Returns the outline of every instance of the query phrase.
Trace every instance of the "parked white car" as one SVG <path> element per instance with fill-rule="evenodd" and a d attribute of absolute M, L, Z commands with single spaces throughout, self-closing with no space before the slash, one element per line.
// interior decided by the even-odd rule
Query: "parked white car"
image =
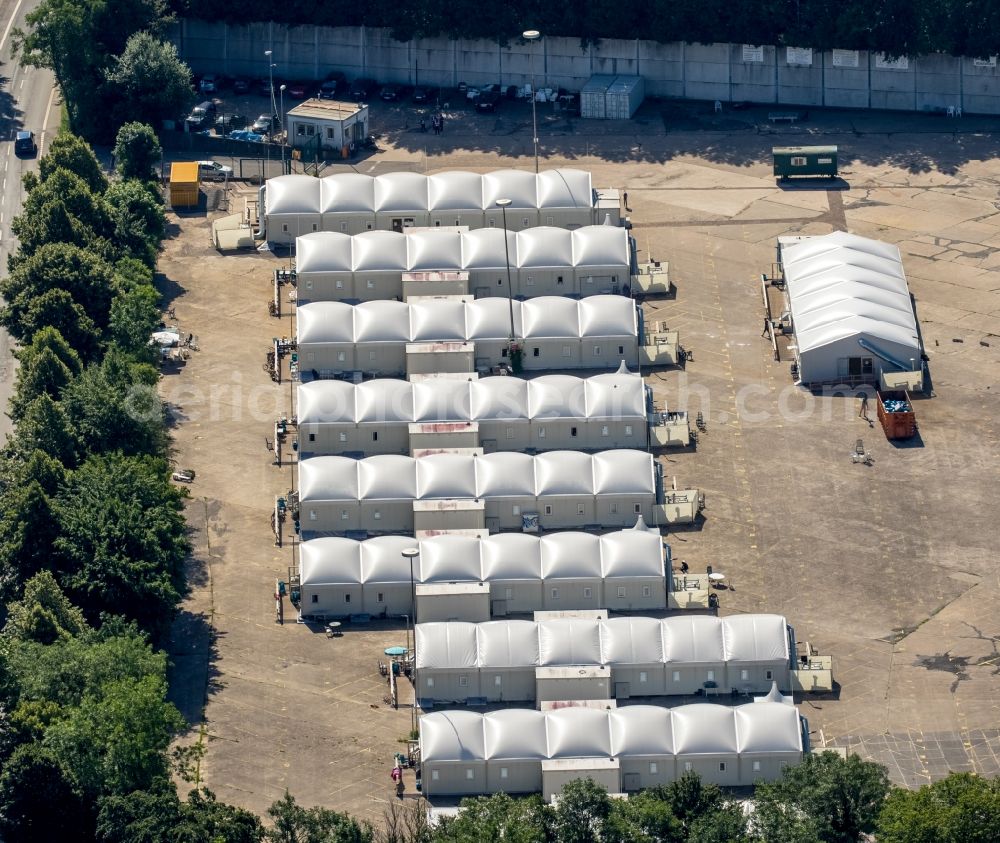
<path fill-rule="evenodd" d="M 199 161 L 198 164 L 200 180 L 227 180 L 233 178 L 233 171 L 232 167 L 226 166 L 214 161 Z"/>

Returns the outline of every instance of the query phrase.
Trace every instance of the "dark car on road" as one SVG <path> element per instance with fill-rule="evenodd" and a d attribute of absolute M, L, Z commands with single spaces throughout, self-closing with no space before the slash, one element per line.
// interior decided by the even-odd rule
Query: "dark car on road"
<path fill-rule="evenodd" d="M 252 130 L 257 133 L 264 134 L 269 134 L 278 128 L 278 119 L 277 115 L 261 114 L 252 125 Z"/>
<path fill-rule="evenodd" d="M 414 90 L 412 96 L 412 101 L 416 103 L 432 103 L 438 100 L 439 93 L 438 89 L 434 87 L 422 86 L 417 86 Z"/>
<path fill-rule="evenodd" d="M 475 108 L 477 112 L 486 113 L 495 113 L 501 100 L 501 94 L 497 91 L 490 90 L 482 93 L 475 99 Z"/>
<path fill-rule="evenodd" d="M 206 100 L 194 107 L 185 121 L 190 130 L 196 131 L 210 128 L 214 121 L 217 109 L 214 101 Z"/>
<path fill-rule="evenodd" d="M 343 90 L 346 86 L 346 76 L 340 71 L 332 71 L 326 75 L 320 87 L 318 96 L 322 99 L 335 99 L 339 91 Z"/>
<path fill-rule="evenodd" d="M 244 115 L 222 113 L 215 120 L 215 129 L 217 134 L 221 135 L 225 135 L 234 130 L 247 128 L 248 120 Z"/>
<path fill-rule="evenodd" d="M 353 100 L 359 102 L 365 102 L 371 97 L 377 88 L 377 84 L 374 80 L 367 78 L 361 78 L 353 81 L 350 86 L 349 91 L 349 97 Z"/>
<path fill-rule="evenodd" d="M 14 145 L 15 154 L 19 156 L 34 156 L 37 152 L 37 146 L 34 135 L 31 131 L 22 130 L 16 133 Z"/>
<path fill-rule="evenodd" d="M 403 100 L 410 90 L 405 86 L 394 84 L 388 84 L 381 89 L 380 98 L 385 101 L 392 102 Z"/>

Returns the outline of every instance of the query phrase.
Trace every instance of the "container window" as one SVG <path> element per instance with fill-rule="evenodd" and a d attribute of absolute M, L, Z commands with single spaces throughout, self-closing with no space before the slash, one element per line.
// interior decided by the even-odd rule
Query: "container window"
<path fill-rule="evenodd" d="M 431 770 L 431 777 L 432 781 L 438 781 L 439 779 L 439 771 L 435 770 Z"/>
<path fill-rule="evenodd" d="M 309 521 L 313 521 L 317 520 L 317 515 L 315 510 L 309 510 Z"/>
<path fill-rule="evenodd" d="M 532 277 L 531 276 L 527 276 L 526 281 L 526 285 L 529 286 L 534 286 L 534 281 Z"/>
<path fill-rule="evenodd" d="M 610 505 L 610 514 L 614 515 L 618 513 L 618 506 L 617 502 L 612 502 Z"/>
<path fill-rule="evenodd" d="M 347 592 L 344 596 L 345 603 L 350 603 L 351 601 L 351 594 Z"/>
<path fill-rule="evenodd" d="M 343 289 L 344 287 L 343 280 L 336 280 L 335 285 L 336 289 Z"/>
<path fill-rule="evenodd" d="M 522 224 L 525 228 L 529 227 L 530 223 L 529 219 L 528 217 L 524 217 L 523 219 L 522 217 Z"/>
<path fill-rule="evenodd" d="M 310 432 L 309 437 L 309 441 L 314 443 L 315 439 L 315 434 Z M 341 433 L 341 437 L 346 438 L 345 434 Z M 342 438 L 341 441 L 345 440 Z"/>
<path fill-rule="evenodd" d="M 557 285 L 563 285 L 564 281 L 564 280 L 563 276 L 557 276 L 557 282 L 556 280 Z"/>
<path fill-rule="evenodd" d="M 546 438 L 546 431 L 545 427 L 539 427 L 538 432 L 538 438 L 542 439 Z"/>
<path fill-rule="evenodd" d="M 384 602 L 384 593 L 382 592 L 378 592 L 377 595 L 377 602 L 380 603 Z"/>
<path fill-rule="evenodd" d="M 741 681 L 747 681 L 750 677 L 749 670 L 743 669 L 740 674 Z"/>
<path fill-rule="evenodd" d="M 318 596 L 317 594 L 313 594 L 311 598 L 311 602 L 314 604 L 318 603 Z"/>
<path fill-rule="evenodd" d="M 372 435 L 372 441 L 378 441 L 378 432 L 373 430 Z"/>
<path fill-rule="evenodd" d="M 562 348 L 562 356 L 568 358 L 572 356 L 571 346 L 565 344 Z"/>
<path fill-rule="evenodd" d="M 500 778 L 503 779 L 507 779 L 508 777 L 508 768 L 506 767 L 501 767 L 500 770 Z"/>
<path fill-rule="evenodd" d="M 627 436 L 631 436 L 633 432 L 633 429 L 631 425 L 626 425 L 625 428 L 625 433 Z"/>
<path fill-rule="evenodd" d="M 601 347 L 596 345 L 592 348 L 594 348 L 594 356 L 600 356 L 601 352 Z"/>
<path fill-rule="evenodd" d="M 807 162 L 807 158 L 803 156 L 793 156 L 790 160 L 791 166 L 799 167 L 806 166 Z"/>
<path fill-rule="evenodd" d="M 513 428 L 508 426 L 505 430 L 505 435 L 506 439 L 510 440 L 514 438 L 514 433 Z"/>
<path fill-rule="evenodd" d="M 651 587 L 645 584 L 642 588 L 642 597 L 647 598 L 651 596 Z"/>
<path fill-rule="evenodd" d="M 508 355 L 508 349 L 505 347 L 501 349 L 501 357 L 505 359 Z"/>
<path fill-rule="evenodd" d="M 533 357 L 538 358 L 540 355 L 540 348 L 538 347 L 534 347 L 533 350 Z"/>
<path fill-rule="evenodd" d="M 341 232 L 346 233 L 347 231 L 347 223 L 345 222 L 341 222 L 340 224 L 340 228 Z"/>
<path fill-rule="evenodd" d="M 489 222 L 489 228 L 495 228 L 496 226 L 496 220 L 494 219 L 490 219 Z"/>
<path fill-rule="evenodd" d="M 369 354 L 369 360 L 374 362 L 377 358 L 377 352 L 375 351 L 370 351 Z"/>
<path fill-rule="evenodd" d="M 432 677 L 427 677 L 426 680 L 427 687 L 434 687 L 434 678 Z"/>
<path fill-rule="evenodd" d="M 693 766 L 692 762 L 688 761 L 687 760 L 684 764 L 684 768 L 686 772 L 692 771 L 693 767 Z"/>
<path fill-rule="evenodd" d="M 588 587 L 583 588 L 583 599 L 591 599 L 592 595 L 592 588 Z"/>
<path fill-rule="evenodd" d="M 467 687 L 469 683 L 468 676 L 466 675 L 461 675 L 459 678 L 459 685 L 462 687 Z"/>
<path fill-rule="evenodd" d="M 349 519 L 349 515 L 348 510 L 345 509 L 341 511 L 341 520 L 345 521 Z"/>
<path fill-rule="evenodd" d="M 618 347 L 618 354 L 624 354 L 624 346 L 620 345 Z"/>
<path fill-rule="evenodd" d="M 760 772 L 761 768 L 761 762 L 756 760 L 752 762 L 752 772 Z"/>
<path fill-rule="evenodd" d="M 374 289 L 375 287 L 375 281 L 370 279 L 366 281 L 366 285 L 367 289 Z"/>
<path fill-rule="evenodd" d="M 373 514 L 373 519 L 376 520 L 380 520 L 381 516 L 380 511 L 376 510 Z"/>
<path fill-rule="evenodd" d="M 575 427 L 571 427 L 571 436 L 575 438 L 578 434 L 578 428 L 574 426 Z"/>
<path fill-rule="evenodd" d="M 544 513 L 547 517 L 552 515 L 552 506 L 550 505 L 545 505 L 544 509 Z"/>
<path fill-rule="evenodd" d="M 339 435 L 339 442 L 347 442 L 347 434 L 342 431 Z M 314 441 L 314 434 L 310 434 L 310 441 Z"/>
<path fill-rule="evenodd" d="M 773 671 L 768 669 L 765 673 L 765 679 L 769 681 L 773 679 Z"/>
<path fill-rule="evenodd" d="M 585 513 L 585 508 L 583 504 L 582 503 L 577 505 L 577 511 L 578 515 L 584 515 Z"/>
<path fill-rule="evenodd" d="M 603 425 L 601 429 L 601 436 L 606 438 L 609 434 L 609 428 L 607 425 Z"/>
<path fill-rule="evenodd" d="M 715 677 L 714 670 L 707 670 L 706 673 L 706 680 L 709 681 L 714 681 Z"/>
<path fill-rule="evenodd" d="M 513 505 L 512 508 L 512 515 L 515 516 L 520 516 L 521 512 L 521 508 L 517 505 Z"/>
<path fill-rule="evenodd" d="M 650 774 L 657 774 L 658 770 L 657 763 L 655 762 L 649 762 L 649 770 Z"/>
<path fill-rule="evenodd" d="M 681 678 L 680 671 L 673 671 L 672 674 L 672 681 L 677 682 L 679 682 Z"/>
<path fill-rule="evenodd" d="M 725 772 L 727 767 L 727 762 L 719 762 L 719 772 Z"/>
<path fill-rule="evenodd" d="M 633 505 L 633 512 L 636 514 L 641 514 L 641 504 L 637 503 Z"/>
<path fill-rule="evenodd" d="M 338 362 L 342 362 L 346 361 L 346 353 L 342 351 L 337 353 L 337 358 Z"/>
<path fill-rule="evenodd" d="M 623 599 L 626 597 L 627 591 L 626 587 L 620 585 L 617 589 L 617 595 L 619 599 Z"/>
<path fill-rule="evenodd" d="M 494 685 L 498 687 L 502 686 L 502 678 L 499 674 L 494 677 Z"/>
<path fill-rule="evenodd" d="M 552 588 L 551 591 L 551 599 L 556 600 L 554 599 L 559 599 L 559 592 L 558 588 Z"/>

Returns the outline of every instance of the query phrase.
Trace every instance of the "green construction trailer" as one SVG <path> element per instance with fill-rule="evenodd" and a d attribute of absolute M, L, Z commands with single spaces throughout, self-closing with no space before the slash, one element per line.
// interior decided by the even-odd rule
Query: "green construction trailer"
<path fill-rule="evenodd" d="M 800 146 L 796 147 L 776 147 L 772 149 L 774 175 L 782 179 L 805 176 L 805 177 L 826 176 L 832 178 L 838 176 L 838 148 L 834 146 Z"/>

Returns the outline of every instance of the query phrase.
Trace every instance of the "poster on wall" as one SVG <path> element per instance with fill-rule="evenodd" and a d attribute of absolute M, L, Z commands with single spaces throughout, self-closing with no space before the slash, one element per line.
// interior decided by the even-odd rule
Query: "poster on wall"
<path fill-rule="evenodd" d="M 890 70 L 908 70 L 908 57 L 902 56 L 891 59 L 881 52 L 875 55 L 875 66 L 877 69 Z"/>
<path fill-rule="evenodd" d="M 787 65 L 798 66 L 812 66 L 813 62 L 813 52 L 811 48 L 806 48 L 786 47 L 786 61 Z"/>
<path fill-rule="evenodd" d="M 993 56 L 988 58 L 976 58 L 973 63 L 975 67 L 980 67 L 995 68 L 997 65 L 997 56 Z"/>
<path fill-rule="evenodd" d="M 764 63 L 764 47 L 744 44 L 742 47 L 742 61 L 745 63 Z"/>
<path fill-rule="evenodd" d="M 859 52 L 855 50 L 832 49 L 832 64 L 834 67 L 855 68 L 859 67 Z"/>

